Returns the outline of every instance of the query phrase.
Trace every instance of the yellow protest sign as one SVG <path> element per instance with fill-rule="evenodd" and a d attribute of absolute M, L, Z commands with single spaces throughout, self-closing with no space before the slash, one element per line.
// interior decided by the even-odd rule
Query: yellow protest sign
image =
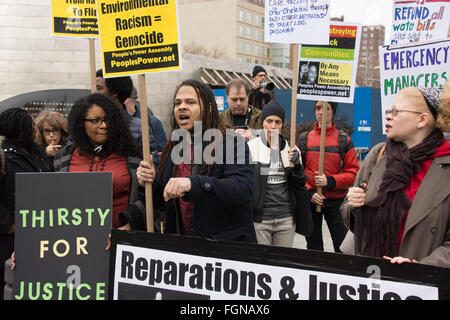
<path fill-rule="evenodd" d="M 97 6 L 100 34 L 100 40 L 102 52 L 104 77 L 127 75 L 180 69 L 181 63 L 180 58 L 177 13 L 177 5 L 176 0 L 127 0 L 123 1 L 113 0 L 97 0 Z"/>
<path fill-rule="evenodd" d="M 52 0 L 52 35 L 57 36 L 79 37 L 90 38 L 98 38 L 98 29 L 96 4 L 96 0 Z"/>

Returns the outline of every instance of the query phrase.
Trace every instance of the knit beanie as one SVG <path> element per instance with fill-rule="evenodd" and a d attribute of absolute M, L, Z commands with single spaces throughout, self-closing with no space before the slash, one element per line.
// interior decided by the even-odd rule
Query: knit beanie
<path fill-rule="evenodd" d="M 267 72 L 266 71 L 262 66 L 256 65 L 253 70 L 252 75 L 253 79 L 259 72 L 262 72 L 266 73 L 267 76 Z"/>
<path fill-rule="evenodd" d="M 264 105 L 262 112 L 261 118 L 261 122 L 263 122 L 264 121 L 266 117 L 273 115 L 280 117 L 283 123 L 284 123 L 285 119 L 285 111 L 283 107 L 275 101 L 271 100 L 269 103 Z"/>

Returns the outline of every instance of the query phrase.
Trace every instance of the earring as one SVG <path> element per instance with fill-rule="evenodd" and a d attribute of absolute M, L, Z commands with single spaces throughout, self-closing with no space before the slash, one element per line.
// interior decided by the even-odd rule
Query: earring
<path fill-rule="evenodd" d="M 416 127 L 419 129 L 422 127 L 420 124 Z"/>

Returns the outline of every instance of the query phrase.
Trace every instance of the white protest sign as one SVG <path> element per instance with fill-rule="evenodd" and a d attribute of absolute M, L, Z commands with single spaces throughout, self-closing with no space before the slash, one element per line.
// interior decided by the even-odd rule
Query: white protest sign
<path fill-rule="evenodd" d="M 450 0 L 428 0 L 406 1 L 395 0 L 394 3 L 391 34 L 391 44 L 407 44 L 416 42 L 442 40 L 447 38 L 450 22 Z"/>
<path fill-rule="evenodd" d="M 420 299 L 435 300 L 439 298 L 439 292 L 437 287 L 384 280 L 379 279 L 375 288 L 373 279 L 369 278 L 309 270 L 275 266 L 202 256 L 118 244 L 116 253 L 113 300 L 124 299 L 118 291 L 144 295 L 148 298 L 152 295 L 155 299 L 164 300 L 168 299 L 215 300 L 259 300 L 263 299 L 276 300 L 292 299 L 297 300 L 316 300 L 320 299 L 341 300 L 399 300 Z"/>
<path fill-rule="evenodd" d="M 320 44 L 328 44 L 329 36 L 330 12 L 329 13 L 330 0 L 266 0 L 265 5 L 265 42 L 280 43 L 297 43 Z"/>
<path fill-rule="evenodd" d="M 450 65 L 450 40 L 439 41 L 422 44 L 401 47 L 379 46 L 380 66 L 380 79 L 382 110 L 383 128 L 385 128 L 385 119 L 384 114 L 387 109 L 391 108 L 397 93 L 401 90 L 408 87 L 439 87 L 443 86 L 449 77 Z"/>

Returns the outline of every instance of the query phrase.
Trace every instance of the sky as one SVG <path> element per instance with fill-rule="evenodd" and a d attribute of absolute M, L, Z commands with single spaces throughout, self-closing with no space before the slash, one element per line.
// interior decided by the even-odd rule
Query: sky
<path fill-rule="evenodd" d="M 376 25 L 380 24 L 385 26 L 386 33 L 385 38 L 385 44 L 389 43 L 392 20 L 393 0 L 330 0 L 330 17 L 339 17 L 343 14 L 345 21 L 349 22 L 362 23 L 362 25 Z"/>

